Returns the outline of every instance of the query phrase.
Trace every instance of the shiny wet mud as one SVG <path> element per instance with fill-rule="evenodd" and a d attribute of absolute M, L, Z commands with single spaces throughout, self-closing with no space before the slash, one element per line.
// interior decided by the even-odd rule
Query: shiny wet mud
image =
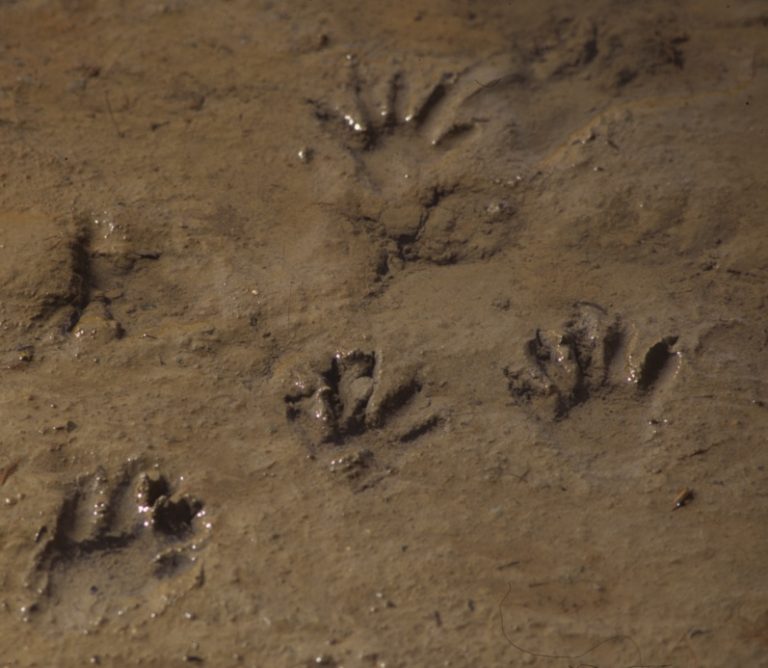
<path fill-rule="evenodd" d="M 0 7 L 0 578 L 0 665 L 10 665 L 474 666 L 760 666 L 768 649 L 765 507 L 768 345 L 764 318 L 768 255 L 764 221 L 768 19 L 761 3 L 648 3 L 632 5 L 435 1 L 420 7 L 383 3 L 244 3 L 7 3 Z"/>

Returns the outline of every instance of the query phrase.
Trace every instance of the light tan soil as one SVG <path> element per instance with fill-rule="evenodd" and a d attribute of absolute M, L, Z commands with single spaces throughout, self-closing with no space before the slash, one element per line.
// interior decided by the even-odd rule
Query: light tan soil
<path fill-rule="evenodd" d="M 764 2 L 521 2 L 442 0 L 419 2 L 3 1 L 0 12 L 0 666 L 447 666 L 768 667 L 768 122 L 768 12 Z"/>

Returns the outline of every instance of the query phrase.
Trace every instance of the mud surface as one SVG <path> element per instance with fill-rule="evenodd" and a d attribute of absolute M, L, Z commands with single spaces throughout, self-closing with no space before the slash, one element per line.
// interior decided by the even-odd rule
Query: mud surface
<path fill-rule="evenodd" d="M 768 17 L 765 2 L 517 2 L 438 0 L 423 3 L 273 2 L 31 2 L 0 2 L 0 661 L 2 666 L 460 666 L 767 666 L 768 658 L 768 287 Z"/>

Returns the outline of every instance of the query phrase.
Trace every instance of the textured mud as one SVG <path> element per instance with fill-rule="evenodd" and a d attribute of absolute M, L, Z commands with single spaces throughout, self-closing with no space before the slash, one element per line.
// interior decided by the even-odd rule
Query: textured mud
<path fill-rule="evenodd" d="M 768 153 L 768 13 L 763 2 L 517 2 L 437 0 L 428 3 L 256 2 L 97 3 L 0 2 L 0 666 L 9 666 L 519 666 L 768 666 L 768 318 Z"/>

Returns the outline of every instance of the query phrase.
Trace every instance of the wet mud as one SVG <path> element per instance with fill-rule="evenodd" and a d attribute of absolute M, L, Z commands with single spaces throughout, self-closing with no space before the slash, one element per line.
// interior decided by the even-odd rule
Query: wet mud
<path fill-rule="evenodd" d="M 765 666 L 768 653 L 768 450 L 767 199 L 768 13 L 761 2 L 514 2 L 438 0 L 420 5 L 325 2 L 0 2 L 0 665 L 5 666 L 525 666 Z"/>

